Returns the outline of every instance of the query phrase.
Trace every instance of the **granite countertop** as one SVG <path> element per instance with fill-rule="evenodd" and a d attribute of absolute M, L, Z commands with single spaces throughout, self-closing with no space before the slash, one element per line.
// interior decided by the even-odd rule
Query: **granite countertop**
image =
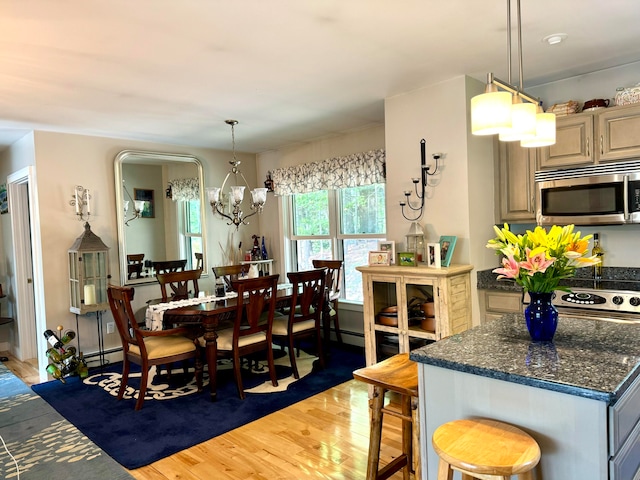
<path fill-rule="evenodd" d="M 564 280 L 563 285 L 572 288 L 593 288 L 605 290 L 634 291 L 640 291 L 640 269 L 636 268 L 616 267 L 604 267 L 603 272 L 603 279 L 597 283 L 593 280 L 591 268 L 581 268 L 576 271 L 576 277 Z M 516 292 L 521 292 L 523 289 L 512 280 L 508 279 L 497 280 L 497 274 L 492 272 L 493 268 L 477 272 L 477 289 L 482 290 L 496 290 Z"/>
<path fill-rule="evenodd" d="M 616 323 L 611 321 L 578 319 L 564 316 L 560 317 L 554 341 L 537 343 L 530 340 L 523 315 L 518 313 L 505 314 L 502 318 L 412 351 L 410 357 L 413 361 L 449 369 L 602 401 L 613 405 L 640 374 L 640 325 Z"/>

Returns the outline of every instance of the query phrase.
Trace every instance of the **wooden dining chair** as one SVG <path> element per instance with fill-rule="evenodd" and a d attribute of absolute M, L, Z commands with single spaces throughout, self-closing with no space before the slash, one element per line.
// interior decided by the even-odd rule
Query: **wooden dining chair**
<path fill-rule="evenodd" d="M 203 253 L 194 253 L 194 256 L 196 260 L 196 264 L 195 269 L 197 269 L 204 270 L 203 265 Z"/>
<path fill-rule="evenodd" d="M 135 278 L 140 278 L 142 272 L 143 266 L 143 262 L 145 254 L 144 253 L 140 254 L 127 254 L 127 278 L 130 280 L 135 273 Z"/>
<path fill-rule="evenodd" d="M 234 291 L 233 283 L 242 277 L 248 277 L 248 273 L 250 266 L 249 264 L 239 264 L 237 265 L 232 265 L 212 267 L 213 272 L 216 278 L 223 278 L 226 291 Z"/>
<path fill-rule="evenodd" d="M 330 323 L 333 322 L 335 332 L 338 343 L 342 345 L 342 341 L 339 323 L 339 301 L 340 295 L 341 277 L 343 260 L 312 260 L 313 268 L 326 268 L 327 272 L 327 276 L 325 285 L 328 290 L 327 295 L 329 318 L 323 318 L 323 322 L 328 322 L 325 328 L 327 333 L 330 331 Z M 325 305 L 325 311 L 327 311 L 327 305 Z"/>
<path fill-rule="evenodd" d="M 107 291 L 109 304 L 120 336 L 123 348 L 123 368 L 121 384 L 118 392 L 117 399 L 122 399 L 128 383 L 130 364 L 134 363 L 141 366 L 140 388 L 134 410 L 141 410 L 146 392 L 148 380 L 148 374 L 150 366 L 169 364 L 179 361 L 185 361 L 193 358 L 199 363 L 198 348 L 195 341 L 185 336 L 190 331 L 186 328 L 177 328 L 166 330 L 153 331 L 141 329 L 137 323 L 131 305 L 134 295 L 134 289 L 130 287 L 122 287 L 109 285 Z M 196 369 L 195 375 L 198 391 L 202 390 L 202 370 L 201 366 Z"/>
<path fill-rule="evenodd" d="M 167 273 L 174 272 L 183 271 L 186 267 L 187 259 L 178 259 L 180 260 L 158 261 L 152 262 L 152 265 L 157 274 Z"/>
<path fill-rule="evenodd" d="M 203 270 L 196 270 L 190 270 L 174 272 L 162 273 L 157 274 L 156 277 L 160 285 L 162 298 L 162 302 L 181 300 L 198 296 L 199 290 L 198 281 Z M 171 292 L 169 295 L 167 287 L 169 287 Z"/>
<path fill-rule="evenodd" d="M 272 330 L 275 312 L 277 291 L 278 274 L 237 281 L 234 285 L 238 294 L 238 298 L 233 328 L 223 329 L 218 332 L 217 345 L 217 353 L 219 358 L 231 358 L 233 362 L 234 377 L 240 398 L 244 400 L 245 396 L 242 382 L 241 365 L 241 358 L 262 351 L 267 351 L 267 359 L 271 382 L 274 387 L 278 385 L 275 371 L 272 340 Z M 199 337 L 200 346 L 206 347 L 205 337 Z"/>
<path fill-rule="evenodd" d="M 287 343 L 291 365 L 293 370 L 294 378 L 299 379 L 299 374 L 296 363 L 295 342 L 302 338 L 315 336 L 320 365 L 323 369 L 325 364 L 322 345 L 321 324 L 321 317 L 325 296 L 326 270 L 322 268 L 303 272 L 291 272 L 286 275 L 292 284 L 292 295 L 291 302 L 287 315 L 274 318 L 273 333 L 274 340 L 279 340 Z"/>

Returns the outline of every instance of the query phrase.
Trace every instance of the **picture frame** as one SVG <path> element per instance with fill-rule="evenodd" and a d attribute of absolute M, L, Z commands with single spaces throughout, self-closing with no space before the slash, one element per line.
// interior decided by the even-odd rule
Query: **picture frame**
<path fill-rule="evenodd" d="M 441 256 L 441 267 L 449 267 L 451 262 L 452 256 L 453 255 L 457 239 L 457 236 L 441 236 L 439 241 Z"/>
<path fill-rule="evenodd" d="M 385 251 L 389 252 L 390 262 L 390 264 L 395 264 L 395 241 L 387 240 L 382 240 L 378 241 L 378 251 Z"/>
<path fill-rule="evenodd" d="M 397 264 L 400 266 L 416 266 L 416 256 L 415 252 L 399 252 L 397 255 Z"/>
<path fill-rule="evenodd" d="M 144 202 L 144 207 L 141 214 L 141 218 L 155 218 L 154 190 L 148 189 L 134 188 L 134 200 L 139 200 Z"/>
<path fill-rule="evenodd" d="M 441 268 L 441 256 L 440 243 L 427 243 L 427 266 L 433 268 Z"/>
<path fill-rule="evenodd" d="M 385 251 L 379 250 L 377 251 L 369 251 L 368 258 L 368 262 L 369 266 L 378 266 L 382 265 L 386 266 L 390 264 L 390 251 Z"/>

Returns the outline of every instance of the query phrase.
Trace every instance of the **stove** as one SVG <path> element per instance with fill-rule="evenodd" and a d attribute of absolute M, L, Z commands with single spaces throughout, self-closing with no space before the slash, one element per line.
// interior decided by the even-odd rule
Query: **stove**
<path fill-rule="evenodd" d="M 634 323 L 640 323 L 640 282 L 634 281 L 616 281 L 612 280 L 596 281 L 589 279 L 570 279 L 567 286 L 572 290 L 569 292 L 556 290 L 553 302 L 559 313 L 584 318 L 593 318 Z M 527 305 L 529 300 L 527 294 L 523 300 Z"/>

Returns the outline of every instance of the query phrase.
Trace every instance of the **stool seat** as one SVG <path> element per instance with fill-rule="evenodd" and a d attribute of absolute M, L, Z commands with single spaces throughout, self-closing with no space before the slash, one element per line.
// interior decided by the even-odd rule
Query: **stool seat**
<path fill-rule="evenodd" d="M 413 469 L 413 444 L 419 445 L 418 432 L 417 407 L 418 387 L 418 375 L 417 364 L 410 359 L 408 353 L 395 355 L 381 362 L 353 371 L 354 379 L 373 385 L 373 393 L 370 438 L 366 480 L 383 480 L 388 478 L 396 472 L 402 470 L 404 480 L 408 480 Z M 379 469 L 380 450 L 383 414 L 387 414 L 400 418 L 402 422 L 402 454 L 381 469 Z M 385 395 L 389 390 L 400 395 L 401 411 L 384 405 Z M 416 469 L 416 478 L 419 478 L 419 460 Z"/>
<path fill-rule="evenodd" d="M 382 387 L 387 390 L 393 391 L 403 395 L 418 397 L 418 377 L 417 364 L 410 359 L 408 353 L 396 354 L 396 355 L 370 366 L 353 371 L 354 378 L 363 382 Z"/>
<path fill-rule="evenodd" d="M 474 418 L 456 420 L 443 424 L 435 430 L 432 439 L 434 449 L 440 458 L 438 480 L 451 480 L 452 469 L 461 471 L 464 479 L 470 478 L 491 479 L 507 479 L 516 474 L 522 479 L 532 479 L 531 473 L 540 460 L 541 452 L 538 444 L 530 435 L 515 426 L 491 419 Z"/>

